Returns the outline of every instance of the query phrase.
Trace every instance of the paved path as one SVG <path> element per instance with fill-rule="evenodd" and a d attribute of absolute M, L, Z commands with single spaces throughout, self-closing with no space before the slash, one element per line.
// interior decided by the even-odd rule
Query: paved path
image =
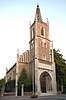
<path fill-rule="evenodd" d="M 16 96 L 8 96 L 0 97 L 0 100 L 66 100 L 66 95 L 61 95 L 59 96 L 41 96 L 37 98 L 32 98 L 28 96 L 22 96 L 24 97 L 19 96 L 15 97 Z"/>

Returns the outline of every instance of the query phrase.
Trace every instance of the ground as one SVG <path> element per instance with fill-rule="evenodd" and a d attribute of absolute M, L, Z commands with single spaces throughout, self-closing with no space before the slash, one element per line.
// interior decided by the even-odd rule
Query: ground
<path fill-rule="evenodd" d="M 35 100 L 33 99 L 38 100 L 66 100 L 66 95 L 59 95 L 55 96 L 41 96 L 37 98 L 32 98 L 29 96 L 22 96 L 24 97 L 20 96 L 18 97 L 12 96 L 8 96 L 0 97 L 0 100 Z"/>

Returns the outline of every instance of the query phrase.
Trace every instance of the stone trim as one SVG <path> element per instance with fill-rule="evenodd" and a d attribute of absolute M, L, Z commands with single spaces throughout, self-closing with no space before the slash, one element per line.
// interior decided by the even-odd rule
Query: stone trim
<path fill-rule="evenodd" d="M 42 63 L 50 65 L 52 64 L 52 62 L 41 59 L 38 59 L 40 63 Z"/>
<path fill-rule="evenodd" d="M 38 69 L 46 70 L 50 71 L 54 71 L 46 68 L 42 68 L 38 67 Z"/>

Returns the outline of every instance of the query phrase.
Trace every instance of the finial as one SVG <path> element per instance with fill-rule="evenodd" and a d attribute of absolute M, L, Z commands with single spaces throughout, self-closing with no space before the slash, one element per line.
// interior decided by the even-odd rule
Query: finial
<path fill-rule="evenodd" d="M 18 63 L 19 59 L 19 49 L 17 49 L 17 56 L 16 60 Z"/>
<path fill-rule="evenodd" d="M 17 54 L 19 54 L 19 49 L 17 49 Z"/>
<path fill-rule="evenodd" d="M 31 26 L 31 21 L 29 21 L 29 26 Z"/>
<path fill-rule="evenodd" d="M 47 25 L 49 25 L 49 21 L 47 17 Z"/>
<path fill-rule="evenodd" d="M 48 17 L 47 20 L 48 22 Z"/>
<path fill-rule="evenodd" d="M 37 8 L 39 8 L 39 4 L 37 2 Z"/>
<path fill-rule="evenodd" d="M 53 40 L 51 43 L 52 48 L 53 50 Z"/>

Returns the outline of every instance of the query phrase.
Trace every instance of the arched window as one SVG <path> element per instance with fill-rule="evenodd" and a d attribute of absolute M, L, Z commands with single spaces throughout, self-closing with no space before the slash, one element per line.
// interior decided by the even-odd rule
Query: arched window
<path fill-rule="evenodd" d="M 47 46 L 47 44 L 45 42 L 44 45 L 45 49 Z"/>
<path fill-rule="evenodd" d="M 44 47 L 44 45 L 42 41 L 41 43 L 41 47 Z"/>
<path fill-rule="evenodd" d="M 46 55 L 43 55 L 43 59 L 46 60 Z"/>
<path fill-rule="evenodd" d="M 44 29 L 44 38 L 45 36 L 45 27 Z"/>
<path fill-rule="evenodd" d="M 41 35 L 44 36 L 44 30 L 42 26 L 41 31 Z"/>

